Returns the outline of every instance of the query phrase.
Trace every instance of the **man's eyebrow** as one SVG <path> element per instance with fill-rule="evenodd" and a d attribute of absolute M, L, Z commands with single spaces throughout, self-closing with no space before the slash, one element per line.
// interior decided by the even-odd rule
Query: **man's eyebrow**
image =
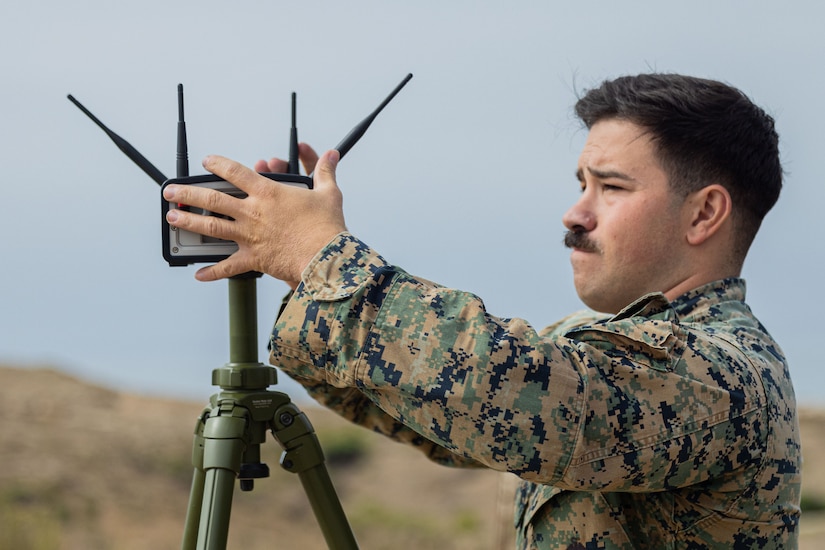
<path fill-rule="evenodd" d="M 598 179 L 617 179 L 627 181 L 629 182 L 636 181 L 633 177 L 625 173 L 613 170 L 601 170 L 596 168 L 588 167 L 586 171 Z M 581 182 L 584 181 L 584 172 L 580 167 L 576 172 L 576 179 Z"/>

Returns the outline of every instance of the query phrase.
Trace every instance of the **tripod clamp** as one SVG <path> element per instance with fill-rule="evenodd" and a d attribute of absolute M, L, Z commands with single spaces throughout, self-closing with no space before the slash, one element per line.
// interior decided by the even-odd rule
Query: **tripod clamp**
<path fill-rule="evenodd" d="M 254 489 L 254 480 L 269 477 L 269 467 L 260 461 L 260 447 L 265 441 L 268 429 L 284 450 L 279 461 L 282 468 L 298 475 L 329 549 L 356 549 L 357 545 L 325 466 L 323 452 L 311 423 L 285 393 L 267 390 L 269 386 L 277 383 L 277 370 L 258 362 L 256 349 L 257 331 L 255 282 L 260 273 L 229 279 L 230 317 L 230 363 L 212 372 L 212 383 L 222 390 L 210 397 L 210 405 L 203 410 L 195 425 L 192 458 L 194 472 L 182 546 L 182 550 L 225 550 L 227 541 L 234 480 L 239 479 L 242 492 Z"/>

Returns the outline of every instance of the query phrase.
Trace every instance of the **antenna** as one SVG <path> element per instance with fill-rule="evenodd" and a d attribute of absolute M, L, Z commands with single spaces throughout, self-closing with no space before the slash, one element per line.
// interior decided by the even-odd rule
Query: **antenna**
<path fill-rule="evenodd" d="M 378 108 L 353 128 L 335 148 L 339 153 L 341 159 L 352 148 L 363 135 L 376 117 L 384 108 L 406 84 L 413 76 L 410 72 L 402 81 L 378 107 Z"/>
<path fill-rule="evenodd" d="M 189 177 L 188 152 L 186 130 L 186 126 L 184 118 L 184 106 L 183 85 L 178 83 L 178 104 L 179 118 L 177 126 L 177 139 L 176 162 L 176 177 Z"/>
<path fill-rule="evenodd" d="M 104 131 L 117 146 L 124 153 L 148 175 L 156 182 L 161 185 L 167 180 L 166 176 L 153 165 L 130 144 L 107 127 L 70 94 L 66 97 L 73 103 Z"/>
<path fill-rule="evenodd" d="M 292 104 L 292 117 L 290 135 L 290 143 L 287 174 L 300 174 L 299 163 L 298 138 L 297 134 L 296 113 L 296 93 L 292 92 L 291 98 Z"/>

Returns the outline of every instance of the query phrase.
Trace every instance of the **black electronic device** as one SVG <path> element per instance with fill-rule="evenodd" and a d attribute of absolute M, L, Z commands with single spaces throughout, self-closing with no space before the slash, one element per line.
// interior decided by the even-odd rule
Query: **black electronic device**
<path fill-rule="evenodd" d="M 71 95 L 67 97 L 101 128 L 126 155 L 163 188 L 168 184 L 193 185 L 214 189 L 241 198 L 245 197 L 244 193 L 222 178 L 211 174 L 189 176 L 186 130 L 183 101 L 183 87 L 179 83 L 178 90 L 177 161 L 176 177 L 170 180 L 125 140 L 108 128 Z M 183 266 L 198 263 L 214 263 L 225 259 L 238 249 L 236 243 L 177 229 L 167 224 L 166 215 L 173 208 L 191 208 L 184 205 L 169 202 L 161 197 L 162 247 L 163 258 L 172 266 Z M 288 174 L 264 173 L 260 175 L 285 184 L 299 186 L 311 189 L 313 185 L 312 174 L 305 176 L 298 174 L 298 147 L 296 120 L 296 95 L 292 93 L 292 123 L 290 131 L 290 144 Z M 363 135 L 376 117 L 414 75 L 408 74 L 373 112 L 355 126 L 336 147 L 342 158 Z M 199 214 L 220 216 L 215 213 L 199 211 Z"/>

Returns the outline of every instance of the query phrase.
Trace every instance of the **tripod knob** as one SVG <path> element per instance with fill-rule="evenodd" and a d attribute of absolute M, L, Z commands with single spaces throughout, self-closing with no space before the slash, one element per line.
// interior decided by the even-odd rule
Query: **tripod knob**
<path fill-rule="evenodd" d="M 241 465 L 239 476 L 241 490 L 246 492 L 254 490 L 254 479 L 269 477 L 270 473 L 269 468 L 265 463 L 245 463 Z"/>

